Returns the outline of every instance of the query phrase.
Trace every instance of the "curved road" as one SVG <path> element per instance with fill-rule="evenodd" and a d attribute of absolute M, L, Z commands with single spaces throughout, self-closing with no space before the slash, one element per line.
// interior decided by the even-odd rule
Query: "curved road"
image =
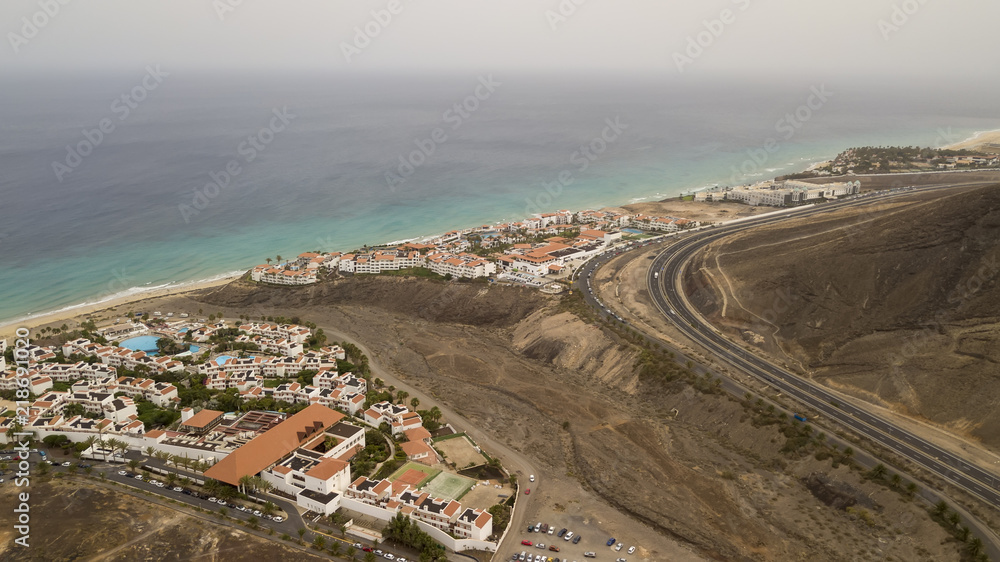
<path fill-rule="evenodd" d="M 858 435 L 866 437 L 972 494 L 994 507 L 1000 507 L 1000 478 L 995 474 L 899 427 L 889 421 L 853 405 L 815 382 L 803 378 L 752 354 L 738 344 L 724 337 L 698 313 L 688 300 L 683 288 L 688 265 L 692 257 L 706 245 L 738 232 L 788 219 L 822 214 L 906 194 L 952 188 L 958 185 L 945 185 L 903 190 L 885 195 L 868 196 L 800 208 L 789 212 L 743 220 L 685 235 L 670 236 L 674 241 L 657 254 L 647 273 L 647 285 L 652 299 L 659 310 L 679 331 L 713 355 L 774 388 L 812 410 L 849 428 Z M 590 279 L 594 270 L 622 252 L 612 250 L 584 265 L 580 270 L 578 286 L 583 289 L 584 296 L 608 317 L 627 323 L 591 293 Z M 728 377 L 723 379 L 726 390 L 741 396 L 743 386 Z M 984 543 L 994 547 L 998 541 L 995 535 L 987 531 Z M 976 182 L 963 185 L 981 185 Z M 985 531 L 985 526 L 975 525 Z"/>

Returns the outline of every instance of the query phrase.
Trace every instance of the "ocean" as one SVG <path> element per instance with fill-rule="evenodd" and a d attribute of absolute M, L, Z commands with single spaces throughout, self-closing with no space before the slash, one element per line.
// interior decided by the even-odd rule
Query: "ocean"
<path fill-rule="evenodd" d="M 521 218 L 540 211 L 590 208 L 671 197 L 707 186 L 740 184 L 803 169 L 849 147 L 863 145 L 940 145 L 960 141 L 978 131 L 1000 128 L 991 99 L 956 87 L 876 86 L 858 81 L 691 81 L 628 76 L 532 76 L 489 74 L 436 76 L 188 74 L 152 67 L 129 74 L 94 76 L 2 76 L 0 84 L 0 324 L 77 305 L 243 271 L 276 256 L 290 257 L 304 251 L 350 250 L 362 245 L 418 238 L 452 229 Z"/>

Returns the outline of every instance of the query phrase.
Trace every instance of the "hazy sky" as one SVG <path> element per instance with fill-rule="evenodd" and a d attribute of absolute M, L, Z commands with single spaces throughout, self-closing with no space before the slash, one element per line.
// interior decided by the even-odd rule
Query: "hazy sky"
<path fill-rule="evenodd" d="M 683 75 L 784 74 L 804 72 L 911 75 L 942 71 L 960 77 L 990 76 L 1000 65 L 999 3 L 991 0 L 393 0 L 5 0 L 0 5 L 0 27 L 5 35 L 0 68 L 11 70 L 50 70 L 132 69 L 156 62 L 173 70 L 231 68 L 401 71 L 620 70 Z M 390 3 L 399 6 L 387 24 L 379 24 L 371 11 L 387 13 Z M 40 15 L 43 4 L 59 5 L 55 16 Z M 685 49 L 700 37 L 703 51 Z M 42 24 L 36 31 L 22 17 Z"/>

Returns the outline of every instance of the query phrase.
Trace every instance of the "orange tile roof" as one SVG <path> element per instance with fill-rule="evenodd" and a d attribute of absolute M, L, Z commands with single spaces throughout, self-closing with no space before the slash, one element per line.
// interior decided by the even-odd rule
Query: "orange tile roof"
<path fill-rule="evenodd" d="M 327 458 L 308 471 L 305 475 L 322 480 L 327 480 L 346 468 L 349 467 L 349 463 L 337 459 Z"/>
<path fill-rule="evenodd" d="M 312 404 L 246 444 L 224 458 L 205 472 L 205 476 L 234 485 L 238 485 L 240 477 L 247 475 L 255 475 L 266 469 L 297 448 L 305 441 L 342 420 L 344 415 L 320 404 Z"/>
<path fill-rule="evenodd" d="M 223 415 L 224 412 L 206 409 L 203 409 L 185 422 L 181 424 L 189 427 L 202 428 L 215 420 L 220 416 Z"/>

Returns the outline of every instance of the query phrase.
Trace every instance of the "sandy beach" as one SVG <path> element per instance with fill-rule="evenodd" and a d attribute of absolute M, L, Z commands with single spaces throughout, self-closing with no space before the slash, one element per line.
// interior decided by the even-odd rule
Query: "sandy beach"
<path fill-rule="evenodd" d="M 0 326 L 0 339 L 7 339 L 10 344 L 17 329 L 23 327 L 29 328 L 33 333 L 39 329 L 46 326 L 57 327 L 67 324 L 71 329 L 76 327 L 89 316 L 106 315 L 113 309 L 154 300 L 161 300 L 167 297 L 175 297 L 195 291 L 226 285 L 241 276 L 232 276 L 207 281 L 161 288 L 109 300 L 45 314 L 19 321 L 13 322 Z M 122 316 L 128 310 L 120 310 Z"/>
<path fill-rule="evenodd" d="M 971 138 L 942 148 L 954 150 L 967 149 L 971 150 L 980 148 L 986 145 L 996 145 L 990 147 L 991 151 L 1000 151 L 1000 129 L 993 131 L 987 131 L 978 133 Z"/>

